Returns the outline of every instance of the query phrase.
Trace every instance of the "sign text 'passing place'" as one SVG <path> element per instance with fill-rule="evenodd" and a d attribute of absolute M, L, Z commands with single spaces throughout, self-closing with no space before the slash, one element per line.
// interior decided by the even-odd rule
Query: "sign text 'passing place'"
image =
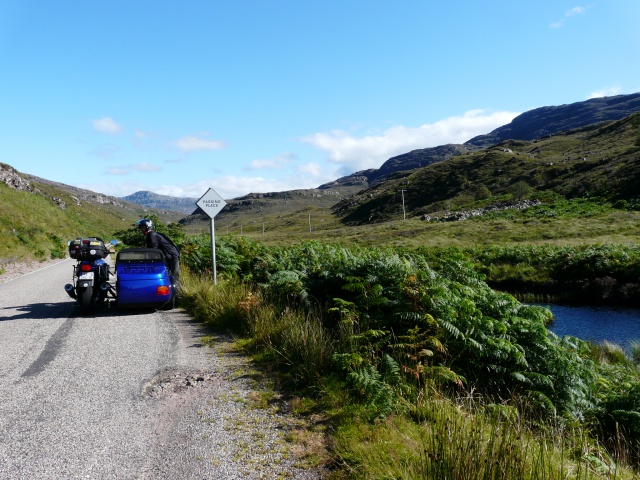
<path fill-rule="evenodd" d="M 214 218 L 226 205 L 226 202 L 210 187 L 207 192 L 196 202 L 196 205 L 202 209 L 210 218 Z"/>

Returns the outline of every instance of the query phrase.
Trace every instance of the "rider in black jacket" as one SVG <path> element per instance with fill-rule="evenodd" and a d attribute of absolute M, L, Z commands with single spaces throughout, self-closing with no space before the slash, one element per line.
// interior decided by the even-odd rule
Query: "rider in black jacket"
<path fill-rule="evenodd" d="M 180 264 L 179 266 L 180 255 L 179 251 L 175 244 L 164 234 L 156 232 L 152 221 L 148 219 L 141 219 L 136 222 L 136 225 L 145 236 L 145 240 L 147 248 L 156 248 L 161 250 L 167 259 L 167 266 L 170 274 L 178 281 L 180 274 Z"/>

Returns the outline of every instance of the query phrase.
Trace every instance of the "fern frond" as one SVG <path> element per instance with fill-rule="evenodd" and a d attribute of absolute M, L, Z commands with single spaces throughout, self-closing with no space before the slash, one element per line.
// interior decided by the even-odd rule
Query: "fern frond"
<path fill-rule="evenodd" d="M 449 383 L 453 384 L 459 387 L 462 387 L 466 381 L 463 377 L 447 367 L 441 366 L 434 366 L 430 367 L 423 368 L 423 374 L 425 378 L 436 382 L 437 384 L 442 385 Z"/>
<path fill-rule="evenodd" d="M 381 370 L 383 374 L 383 380 L 387 383 L 391 385 L 399 385 L 402 381 L 401 369 L 399 364 L 390 356 L 388 354 L 384 354 L 381 361 Z"/>
<path fill-rule="evenodd" d="M 546 375 L 540 373 L 534 372 L 524 372 L 521 374 L 526 377 L 528 381 L 533 387 L 537 389 L 544 388 L 549 391 L 553 391 L 555 387 L 553 381 Z"/>
<path fill-rule="evenodd" d="M 556 413 L 556 409 L 554 404 L 550 398 L 542 392 L 533 390 L 528 392 L 527 396 L 534 407 L 537 407 L 548 411 L 554 414 Z"/>
<path fill-rule="evenodd" d="M 456 339 L 463 338 L 464 336 L 460 330 L 454 325 L 452 323 L 445 320 L 440 320 L 440 324 L 444 330 L 445 330 Z"/>

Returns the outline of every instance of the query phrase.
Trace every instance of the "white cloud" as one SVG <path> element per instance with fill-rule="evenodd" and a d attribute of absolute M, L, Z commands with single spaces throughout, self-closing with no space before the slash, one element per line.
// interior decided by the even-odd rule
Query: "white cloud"
<path fill-rule="evenodd" d="M 588 95 L 587 99 L 599 98 L 609 96 L 614 96 L 620 94 L 621 88 L 617 86 L 608 87 L 592 92 Z"/>
<path fill-rule="evenodd" d="M 297 174 L 281 177 L 243 176 L 233 176 L 229 175 L 212 179 L 191 185 L 186 185 L 182 187 L 183 191 L 188 191 L 194 193 L 185 196 L 201 196 L 210 187 L 214 188 L 224 199 L 234 198 L 251 193 L 281 192 L 290 190 L 315 188 L 321 184 L 337 178 L 337 176 L 332 176 L 322 181 L 315 177 L 310 176 L 308 173 Z"/>
<path fill-rule="evenodd" d="M 110 117 L 103 117 L 103 118 L 92 120 L 92 123 L 95 130 L 102 133 L 112 134 L 116 134 L 122 132 L 122 127 Z"/>
<path fill-rule="evenodd" d="M 146 163 L 142 163 L 140 164 L 133 165 L 132 164 L 131 169 L 142 172 L 154 172 L 162 170 L 161 167 L 154 165 Z"/>
<path fill-rule="evenodd" d="M 132 171 L 145 172 L 155 172 L 163 170 L 161 167 L 147 163 L 139 163 L 141 164 L 129 165 L 125 165 L 109 167 L 104 172 L 109 175 L 116 175 L 120 176 L 129 175 Z"/>
<path fill-rule="evenodd" d="M 269 158 L 255 160 L 247 170 L 272 169 L 268 174 L 258 175 L 211 174 L 210 178 L 199 177 L 195 182 L 191 183 L 155 183 L 153 179 L 160 180 L 154 175 L 142 180 L 130 178 L 125 181 L 87 185 L 81 187 L 109 195 L 125 196 L 141 190 L 179 197 L 199 197 L 211 187 L 227 200 L 251 193 L 261 193 L 313 188 L 364 168 L 377 168 L 391 157 L 416 149 L 432 147 L 449 143 L 462 143 L 477 135 L 484 134 L 510 122 L 519 113 L 511 112 L 489 112 L 481 110 L 473 110 L 460 115 L 416 127 L 396 126 L 375 134 L 362 135 L 352 132 L 339 131 L 323 132 L 305 137 L 302 141 L 325 152 L 328 162 L 317 160 L 298 164 L 299 157 L 289 151 Z M 183 152 L 197 151 L 205 146 L 210 149 L 216 147 L 221 148 L 221 142 L 208 139 L 202 134 L 183 137 L 180 145 Z M 105 173 L 120 176 L 148 171 L 152 172 L 160 170 L 159 162 L 112 166 Z"/>
<path fill-rule="evenodd" d="M 377 135 L 357 137 L 345 131 L 337 130 L 326 133 L 317 133 L 304 137 L 302 141 L 327 152 L 329 161 L 349 168 L 352 172 L 370 168 L 377 168 L 389 158 L 412 150 L 438 146 L 450 143 L 462 143 L 478 135 L 487 133 L 498 127 L 509 123 L 518 113 L 505 111 L 488 113 L 483 110 L 471 110 L 460 116 L 453 116 L 437 122 L 416 127 L 394 126 Z"/>
<path fill-rule="evenodd" d="M 566 11 L 563 18 L 551 23 L 548 28 L 559 28 L 563 27 L 565 23 L 567 18 L 577 15 L 583 14 L 592 6 L 586 7 L 580 6 L 576 6 Z"/>
<path fill-rule="evenodd" d="M 190 135 L 181 138 L 174 143 L 175 148 L 176 147 L 184 153 L 203 151 L 218 150 L 224 148 L 224 142 L 217 140 L 211 140 L 207 138 L 203 138 L 202 136 Z"/>
<path fill-rule="evenodd" d="M 570 17 L 575 15 L 584 13 L 587 9 L 585 7 L 577 6 L 566 11 L 565 16 L 566 17 Z"/>
<path fill-rule="evenodd" d="M 299 172 L 305 175 L 310 176 L 314 179 L 317 179 L 322 177 L 324 173 L 323 169 L 322 169 L 321 165 L 315 162 L 310 162 L 310 163 L 303 165 L 298 168 L 298 172 Z"/>
<path fill-rule="evenodd" d="M 247 167 L 247 170 L 268 169 L 276 169 L 281 170 L 287 165 L 293 162 L 297 159 L 296 155 L 290 152 L 286 152 L 272 158 L 264 159 L 259 159 L 252 161 L 250 167 Z"/>
<path fill-rule="evenodd" d="M 106 169 L 105 173 L 109 175 L 116 175 L 118 176 L 127 175 L 131 172 L 128 168 L 118 167 L 110 167 Z"/>
<path fill-rule="evenodd" d="M 210 188 L 214 188 L 216 192 L 226 199 L 236 198 L 251 193 L 257 193 L 278 192 L 299 189 L 315 188 L 324 183 L 334 180 L 339 177 L 335 172 L 323 171 L 319 165 L 311 163 L 299 168 L 299 172 L 294 174 L 282 177 L 242 176 L 229 175 L 205 179 L 194 183 L 178 184 L 155 184 L 133 180 L 116 183 L 97 183 L 77 185 L 77 186 L 108 195 L 119 197 L 126 196 L 138 191 L 152 191 L 156 193 L 178 197 L 188 197 L 199 198 Z M 108 173 L 115 175 L 127 175 L 130 167 L 112 167 Z"/>
<path fill-rule="evenodd" d="M 206 179 L 195 183 L 178 185 L 155 185 L 135 183 L 131 183 L 120 186 L 109 185 L 108 188 L 126 191 L 120 196 L 124 196 L 142 190 L 152 191 L 161 194 L 179 197 L 189 197 L 200 198 L 210 187 L 214 189 L 219 195 L 226 199 L 234 198 L 251 193 L 261 193 L 290 190 L 297 188 L 311 188 L 292 185 L 289 179 L 245 176 L 227 176 Z"/>

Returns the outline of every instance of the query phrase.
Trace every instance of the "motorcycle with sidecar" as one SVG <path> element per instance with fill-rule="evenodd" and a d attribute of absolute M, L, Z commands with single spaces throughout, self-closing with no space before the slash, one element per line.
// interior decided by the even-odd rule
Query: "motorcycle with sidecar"
<path fill-rule="evenodd" d="M 73 283 L 65 285 L 65 290 L 80 306 L 83 313 L 92 313 L 98 305 L 106 304 L 108 307 L 114 304 L 121 308 L 152 308 L 173 309 L 176 303 L 176 288 L 175 279 L 169 273 L 164 255 L 158 248 L 124 248 L 116 254 L 115 268 L 111 269 L 105 259 L 112 252 L 99 237 L 87 237 L 69 241 L 69 256 L 77 261 L 73 268 Z M 115 275 L 115 287 L 112 279 Z M 112 241 L 113 245 L 118 241 Z"/>

